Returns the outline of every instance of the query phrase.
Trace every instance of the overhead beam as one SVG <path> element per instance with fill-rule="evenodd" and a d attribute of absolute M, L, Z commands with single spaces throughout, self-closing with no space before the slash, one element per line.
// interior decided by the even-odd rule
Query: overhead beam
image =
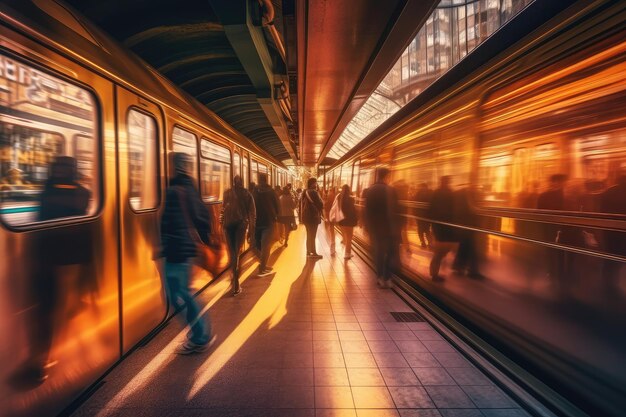
<path fill-rule="evenodd" d="M 292 159 L 298 160 L 293 144 L 291 140 L 286 122 L 276 96 L 276 86 L 282 81 L 287 82 L 286 75 L 275 74 L 272 57 L 266 43 L 261 24 L 260 10 L 257 1 L 251 0 L 209 0 L 212 8 L 222 23 L 226 35 L 243 67 L 248 75 L 256 91 L 257 100 L 273 129 Z"/>

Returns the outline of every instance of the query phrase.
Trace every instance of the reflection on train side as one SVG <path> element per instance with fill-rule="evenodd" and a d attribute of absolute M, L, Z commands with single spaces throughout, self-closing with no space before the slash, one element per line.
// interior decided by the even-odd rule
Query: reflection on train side
<path fill-rule="evenodd" d="M 555 58 L 540 69 L 527 65 L 508 71 L 500 69 L 507 82 L 494 75 L 491 82 L 471 86 L 426 112 L 415 115 L 395 132 L 325 173 L 326 188 L 351 185 L 362 207 L 378 166 L 392 168 L 391 183 L 401 201 L 398 224 L 403 228 L 399 248 L 402 275 L 410 277 L 433 297 L 533 367 L 567 387 L 564 391 L 580 395 L 574 400 L 591 411 L 613 414 L 626 406 L 626 342 L 623 329 L 626 324 L 626 127 L 623 110 L 626 99 L 626 41 L 616 35 L 599 42 L 590 40 L 585 50 Z M 354 235 L 367 244 L 367 230 L 358 225 Z"/>

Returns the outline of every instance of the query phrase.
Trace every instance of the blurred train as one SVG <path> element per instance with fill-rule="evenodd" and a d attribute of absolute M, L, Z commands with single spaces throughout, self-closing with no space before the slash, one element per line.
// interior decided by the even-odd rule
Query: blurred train
<path fill-rule="evenodd" d="M 246 185 L 264 171 L 273 185 L 284 185 L 294 180 L 288 169 L 137 58 L 65 6 L 54 1 L 2 1 L 0 11 L 0 254 L 0 416 L 38 415 L 56 415 L 171 315 L 159 274 L 159 222 L 169 170 L 167 155 L 173 151 L 185 152 L 193 156 L 195 177 L 202 197 L 213 214 L 213 239 L 223 239 L 217 220 L 223 191 L 230 186 L 233 175 L 241 175 Z M 67 189 L 83 189 L 88 197 L 81 211 L 61 217 L 44 215 L 42 201 L 52 177 L 61 179 L 53 185 Z M 226 254 L 222 249 L 213 271 L 194 271 L 193 289 L 202 289 L 225 268 Z"/>
<path fill-rule="evenodd" d="M 326 190 L 349 184 L 361 205 L 378 167 L 386 166 L 392 170 L 390 182 L 402 203 L 398 224 L 403 225 L 400 276 L 435 304 L 511 358 L 552 389 L 591 415 L 624 415 L 626 405 L 626 161 L 626 3 L 618 1 L 580 2 L 496 57 L 471 69 L 471 57 L 461 62 L 323 173 Z M 443 282 L 432 281 L 429 268 L 433 254 L 440 249 L 430 227 L 433 223 L 452 226 L 456 237 L 440 271 Z M 444 176 L 451 178 L 453 216 L 445 220 L 428 210 L 430 198 Z M 504 27 L 476 50 L 476 54 L 503 41 L 513 34 Z M 354 233 L 361 245 L 368 247 L 367 231 L 359 225 Z M 520 25 L 533 17 L 524 12 L 517 18 Z"/>

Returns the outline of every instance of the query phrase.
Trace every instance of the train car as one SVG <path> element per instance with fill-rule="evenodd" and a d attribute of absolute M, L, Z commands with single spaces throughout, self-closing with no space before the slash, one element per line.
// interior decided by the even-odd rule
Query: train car
<path fill-rule="evenodd" d="M 390 182 L 402 203 L 396 226 L 402 230 L 397 273 L 441 310 L 449 314 L 564 397 L 591 415 L 622 415 L 626 407 L 626 341 L 623 329 L 626 324 L 626 59 L 625 2 L 582 2 L 470 73 L 467 59 L 460 63 L 325 172 L 325 188 L 350 185 L 362 208 L 377 167 L 385 166 L 392 170 Z M 430 206 L 433 193 L 439 193 L 444 176 L 449 181 L 448 218 Z M 359 224 L 354 234 L 364 248 L 369 248 L 367 231 Z M 508 32 L 502 29 L 475 51 L 492 47 Z M 452 238 L 436 237 L 438 226 L 450 226 Z M 434 256 L 445 259 L 439 271 L 431 270 Z M 530 17 L 521 12 L 518 23 Z"/>
<path fill-rule="evenodd" d="M 162 284 L 159 236 L 159 224 L 170 167 L 167 156 L 173 151 L 189 153 L 194 159 L 194 178 L 203 199 L 213 215 L 212 238 L 224 245 L 218 220 L 223 192 L 231 185 L 233 175 L 241 175 L 246 185 L 262 171 L 269 175 L 271 184 L 283 185 L 294 180 L 293 173 L 280 163 L 73 11 L 59 2 L 15 0 L 0 3 L 0 252 L 3 258 L 0 269 L 0 416 L 52 416 L 60 412 L 173 313 L 167 302 Z M 50 186 L 71 188 L 72 201 L 63 202 L 73 208 L 52 216 L 41 206 Z M 213 271 L 194 270 L 193 289 L 201 290 L 226 268 L 226 250 L 217 250 Z M 51 185 L 57 177 L 68 181 Z"/>

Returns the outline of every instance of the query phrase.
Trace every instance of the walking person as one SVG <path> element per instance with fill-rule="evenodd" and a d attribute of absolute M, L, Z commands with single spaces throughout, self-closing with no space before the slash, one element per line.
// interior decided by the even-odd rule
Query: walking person
<path fill-rule="evenodd" d="M 247 229 L 249 235 L 255 228 L 256 210 L 253 196 L 244 188 L 242 178 L 238 175 L 233 178 L 233 187 L 224 193 L 224 198 L 221 218 L 229 253 L 230 265 L 232 269 L 232 280 L 233 296 L 240 294 L 242 290 L 239 281 L 240 272 L 239 268 L 240 254 Z"/>
<path fill-rule="evenodd" d="M 399 261 L 400 228 L 397 223 L 398 203 L 396 191 L 389 184 L 390 171 L 386 168 L 378 168 L 376 175 L 376 183 L 369 187 L 365 195 L 365 218 L 366 228 L 370 236 L 370 241 L 372 245 L 377 277 L 379 286 L 385 288 L 392 288 L 391 273 Z"/>
<path fill-rule="evenodd" d="M 290 190 L 289 186 L 285 186 L 283 190 L 279 200 L 280 204 L 280 217 L 279 217 L 283 230 L 284 241 L 283 246 L 286 247 L 288 246 L 288 242 L 289 236 L 292 230 L 295 229 L 295 220 L 294 211 L 296 207 L 295 203 Z"/>
<path fill-rule="evenodd" d="M 200 309 L 189 288 L 192 264 L 189 260 L 197 255 L 197 238 L 208 245 L 211 224 L 209 211 L 205 207 L 189 174 L 192 166 L 192 161 L 189 155 L 177 152 L 172 154 L 172 158 L 175 175 L 171 180 L 166 192 L 166 198 L 164 210 L 161 222 L 161 238 L 165 260 L 165 272 L 167 293 L 173 306 L 178 307 L 181 300 L 186 310 L 186 320 L 191 329 L 188 335 L 188 339 L 175 351 L 180 354 L 189 354 L 206 350 L 215 342 L 216 338 L 212 333 L 210 319 L 204 320 L 200 315 Z"/>
<path fill-rule="evenodd" d="M 427 208 L 420 207 L 416 211 L 416 215 L 421 218 L 417 220 L 417 230 L 422 250 L 426 248 L 431 249 L 432 247 L 432 237 L 430 231 L 430 223 L 422 219 L 426 216 Z M 428 183 L 421 183 L 414 197 L 414 200 L 419 203 L 430 203 L 432 196 L 432 191 L 428 187 Z"/>
<path fill-rule="evenodd" d="M 279 202 L 274 190 L 268 183 L 268 178 L 266 173 L 258 173 L 259 184 L 254 189 L 253 196 L 256 208 L 256 224 L 254 236 L 255 240 L 255 247 L 260 254 L 259 277 L 266 277 L 272 273 L 272 268 L 268 267 L 267 263 L 269 258 L 275 226 L 279 211 Z"/>
<path fill-rule="evenodd" d="M 324 205 L 317 190 L 317 182 L 316 178 L 310 178 L 307 182 L 307 189 L 303 191 L 301 198 L 301 208 L 300 212 L 301 216 L 301 222 L 305 224 L 307 235 L 306 243 L 307 257 L 314 259 L 322 259 L 321 255 L 317 254 L 316 249 L 315 241 L 318 227 L 321 222 L 321 216 Z"/>
<path fill-rule="evenodd" d="M 442 176 L 440 180 L 440 187 L 434 191 L 427 213 L 427 217 L 433 220 L 442 222 L 451 223 L 454 221 L 454 205 L 455 201 L 454 194 L 450 186 L 451 176 Z M 456 245 L 457 240 L 454 229 L 450 226 L 444 225 L 433 221 L 432 226 L 434 237 L 433 254 L 430 265 L 430 274 L 433 281 L 442 281 L 443 279 L 439 274 L 441 262 L 448 252 L 452 251 Z"/>
<path fill-rule="evenodd" d="M 358 222 L 357 213 L 355 205 L 355 200 L 352 196 L 351 190 L 349 186 L 344 184 L 338 198 L 338 202 L 340 205 L 344 218 L 340 221 L 338 223 L 341 228 L 343 236 L 343 241 L 345 245 L 344 258 L 346 260 L 352 259 L 351 248 L 354 227 L 356 226 Z"/>

